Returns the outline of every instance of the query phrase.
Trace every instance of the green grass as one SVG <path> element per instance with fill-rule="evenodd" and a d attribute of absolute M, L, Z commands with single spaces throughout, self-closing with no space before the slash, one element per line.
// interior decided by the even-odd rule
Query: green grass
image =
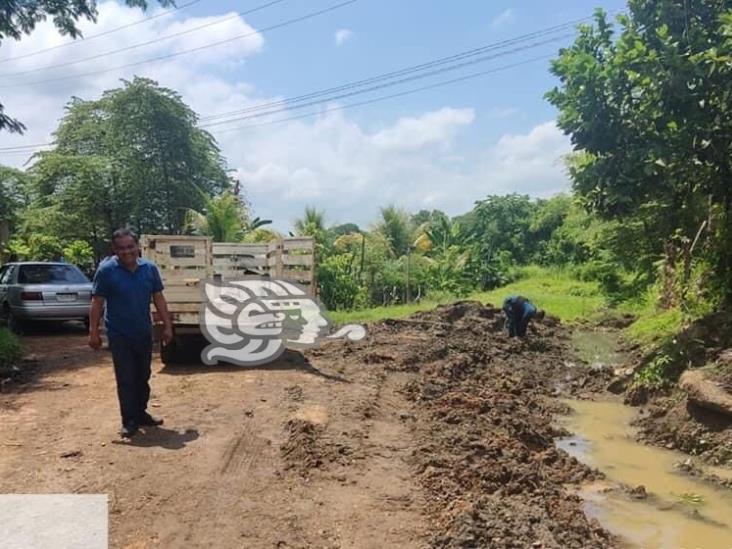
<path fill-rule="evenodd" d="M 351 323 L 364 323 L 373 322 L 389 318 L 402 318 L 407 317 L 416 312 L 420 311 L 433 309 L 438 305 L 451 302 L 459 298 L 452 298 L 446 297 L 440 300 L 424 300 L 418 303 L 403 304 L 399 305 L 375 307 L 367 309 L 348 311 L 332 311 L 328 313 L 333 322 L 340 325 Z"/>
<path fill-rule="evenodd" d="M 13 365 L 20 360 L 22 354 L 21 349 L 20 341 L 15 335 L 5 328 L 0 327 L 0 367 L 8 367 Z"/>
<path fill-rule="evenodd" d="M 474 297 L 485 303 L 491 303 L 496 306 L 500 306 L 506 296 L 519 294 L 528 298 L 540 308 L 545 309 L 548 314 L 558 317 L 564 322 L 573 322 L 595 313 L 606 306 L 607 302 L 596 282 L 588 282 L 577 280 L 564 270 L 530 266 L 522 269 L 522 278 L 515 282 L 488 292 L 477 293 Z"/>
<path fill-rule="evenodd" d="M 505 297 L 514 294 L 524 295 L 539 307 L 545 309 L 547 313 L 560 318 L 564 322 L 572 322 L 597 312 L 607 304 L 596 283 L 579 281 L 572 277 L 566 271 L 532 266 L 521 269 L 522 278 L 516 282 L 489 292 L 480 292 L 461 299 L 474 299 L 500 307 Z M 382 307 L 351 311 L 336 311 L 329 314 L 336 324 L 378 321 L 387 318 L 404 318 L 418 311 L 431 309 L 440 304 L 448 303 L 461 298 L 442 296 L 438 299 L 428 299 L 419 303 Z"/>
<path fill-rule="evenodd" d="M 636 321 L 625 330 L 625 333 L 629 339 L 647 347 L 658 346 L 670 341 L 683 327 L 683 317 L 680 309 L 672 309 L 664 311 L 657 311 L 654 309 L 651 311 L 641 311 Z"/>

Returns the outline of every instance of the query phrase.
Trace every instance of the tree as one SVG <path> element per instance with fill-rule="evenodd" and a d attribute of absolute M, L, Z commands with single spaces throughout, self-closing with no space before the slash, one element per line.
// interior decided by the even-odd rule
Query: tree
<path fill-rule="evenodd" d="M 27 175 L 18 170 L 0 165 L 0 260 L 3 255 L 3 250 L 19 218 L 21 208 L 25 206 L 27 202 Z"/>
<path fill-rule="evenodd" d="M 85 240 L 94 244 L 97 254 L 104 253 L 109 235 L 117 227 L 128 224 L 140 233 L 178 234 L 183 230 L 187 210 L 204 211 L 207 198 L 219 194 L 230 187 L 223 158 L 213 137 L 197 127 L 197 116 L 176 93 L 144 78 L 124 81 L 122 87 L 104 92 L 100 99 L 85 102 L 74 97 L 68 105 L 66 114 L 55 133 L 56 145 L 52 151 L 39 153 L 30 170 L 33 180 L 34 198 L 30 209 L 38 215 L 26 217 L 25 230 L 50 231 L 65 238 Z"/>
<path fill-rule="evenodd" d="M 497 252 L 502 251 L 508 252 L 513 261 L 519 263 L 527 263 L 533 251 L 527 237 L 531 223 L 536 211 L 536 204 L 526 195 L 519 195 L 515 193 L 503 196 L 490 196 L 483 200 L 476 203 L 472 218 L 472 227 L 467 227 L 473 235 L 478 247 L 476 251 L 488 260 L 492 259 Z"/>
<path fill-rule="evenodd" d="M 706 229 L 708 245 L 705 260 L 712 262 L 710 273 L 728 303 L 732 303 L 732 193 L 732 104 L 729 99 L 732 53 L 732 4 L 727 0 L 667 1 L 629 0 L 629 13 L 618 17 L 619 35 L 601 10 L 596 13 L 594 25 L 581 25 L 578 39 L 552 62 L 552 71 L 562 83 L 546 95 L 559 110 L 558 124 L 570 137 L 577 153 L 568 165 L 574 188 L 588 208 L 604 217 L 639 223 L 651 239 L 659 234 L 652 253 L 666 256 L 669 264 L 683 256 L 684 272 L 689 272 L 695 237 Z"/>
<path fill-rule="evenodd" d="M 226 192 L 216 197 L 211 198 L 204 195 L 204 213 L 189 210 L 189 221 L 196 233 L 203 235 L 210 236 L 214 242 L 236 242 L 243 239 L 246 214 L 243 210 L 241 202 L 232 193 Z"/>
<path fill-rule="evenodd" d="M 84 18 L 96 22 L 96 2 L 92 0 L 77 0 L 69 1 L 47 0 L 28 0 L 20 2 L 10 1 L 0 9 L 0 44 L 5 37 L 10 37 L 16 40 L 20 40 L 23 34 L 30 34 L 38 23 L 51 17 L 54 24 L 61 34 L 70 36 L 75 39 L 82 36 L 77 24 L 78 20 Z M 5 114 L 3 106 L 0 102 L 0 131 L 5 130 L 12 132 L 22 133 L 26 128 L 23 124 Z M 125 0 L 126 5 L 147 9 L 148 4 L 147 0 Z M 162 6 L 174 5 L 173 0 L 157 0 Z"/>
<path fill-rule="evenodd" d="M 295 220 L 293 224 L 295 231 L 298 236 L 304 236 L 321 237 L 325 231 L 325 215 L 323 211 L 318 210 L 314 207 L 306 206 L 304 216 Z"/>
<path fill-rule="evenodd" d="M 381 208 L 381 219 L 376 223 L 375 230 L 383 235 L 389 242 L 392 254 L 397 257 L 407 254 L 412 243 L 413 229 L 410 220 L 409 214 L 405 211 L 393 205 L 391 205 Z"/>

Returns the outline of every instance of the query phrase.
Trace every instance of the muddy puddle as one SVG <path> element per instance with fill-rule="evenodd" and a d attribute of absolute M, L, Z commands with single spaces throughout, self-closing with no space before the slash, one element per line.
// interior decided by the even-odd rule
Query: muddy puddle
<path fill-rule="evenodd" d="M 558 440 L 556 445 L 587 464 L 604 472 L 607 480 L 581 488 L 580 494 L 585 500 L 585 511 L 588 516 L 598 519 L 605 528 L 628 541 L 633 546 L 648 548 L 732 548 L 732 491 L 719 488 L 679 472 L 675 465 L 689 458 L 684 454 L 636 443 L 631 422 L 638 412 L 619 401 L 589 401 L 567 400 L 574 413 L 558 421 L 575 436 Z M 600 332 L 585 332 L 574 341 L 580 341 L 585 347 L 577 346 L 582 358 L 592 365 L 618 366 L 621 356 L 611 334 Z M 593 345 L 595 334 L 601 334 Z"/>

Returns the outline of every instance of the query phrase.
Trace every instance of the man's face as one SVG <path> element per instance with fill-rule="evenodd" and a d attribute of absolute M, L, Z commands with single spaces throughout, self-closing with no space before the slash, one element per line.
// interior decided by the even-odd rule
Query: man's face
<path fill-rule="evenodd" d="M 115 239 L 113 246 L 114 246 L 114 251 L 122 264 L 126 266 L 131 266 L 136 264 L 139 254 L 139 248 L 133 237 L 129 236 L 122 236 Z"/>

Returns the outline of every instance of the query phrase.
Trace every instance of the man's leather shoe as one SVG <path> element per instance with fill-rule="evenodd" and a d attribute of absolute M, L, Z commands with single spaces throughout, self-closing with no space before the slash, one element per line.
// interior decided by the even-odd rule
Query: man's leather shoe
<path fill-rule="evenodd" d="M 138 431 L 138 427 L 134 425 L 123 425 L 120 431 L 120 436 L 123 438 L 130 438 L 134 436 Z"/>
<path fill-rule="evenodd" d="M 159 426 L 163 424 L 165 420 L 158 418 L 156 418 L 145 412 L 140 419 L 140 426 Z"/>

